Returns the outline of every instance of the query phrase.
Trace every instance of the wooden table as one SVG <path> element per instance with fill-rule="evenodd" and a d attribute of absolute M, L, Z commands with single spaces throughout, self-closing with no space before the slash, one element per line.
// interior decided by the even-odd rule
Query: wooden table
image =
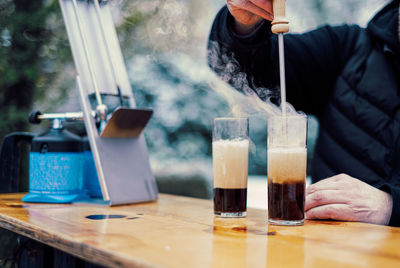
<path fill-rule="evenodd" d="M 0 198 L 0 227 L 13 231 L 94 263 L 117 267 L 367 267 L 400 267 L 400 228 L 396 228 L 358 223 L 326 221 L 307 221 L 304 226 L 296 227 L 266 226 L 266 211 L 249 209 L 247 218 L 235 219 L 214 218 L 212 211 L 212 201 L 161 194 L 157 202 L 110 208 L 102 205 L 86 204 L 61 205 L 57 204 L 31 204 L 20 202 L 22 194 L 2 194 Z"/>

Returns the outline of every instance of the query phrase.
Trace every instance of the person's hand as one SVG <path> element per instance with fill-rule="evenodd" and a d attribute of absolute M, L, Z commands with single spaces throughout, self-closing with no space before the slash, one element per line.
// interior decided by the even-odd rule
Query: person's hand
<path fill-rule="evenodd" d="M 254 28 L 257 25 L 264 19 L 273 21 L 273 17 L 272 0 L 227 0 L 227 6 L 230 12 L 235 19 L 234 28 L 235 31 L 240 34 L 246 34 L 251 32 Z"/>
<path fill-rule="evenodd" d="M 307 219 L 330 219 L 348 221 L 357 221 L 376 224 L 387 225 L 390 219 L 392 211 L 393 203 L 391 195 L 350 176 L 345 174 L 341 174 L 322 180 L 309 186 L 306 191 L 305 211 Z"/>

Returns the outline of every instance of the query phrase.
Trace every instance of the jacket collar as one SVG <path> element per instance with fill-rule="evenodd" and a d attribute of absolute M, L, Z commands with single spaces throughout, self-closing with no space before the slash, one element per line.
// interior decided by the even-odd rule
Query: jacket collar
<path fill-rule="evenodd" d="M 383 45 L 386 45 L 395 55 L 400 55 L 400 36 L 399 13 L 399 4 L 400 0 L 393 0 L 380 11 L 376 14 L 374 18 L 370 21 L 367 27 L 368 30 L 375 40 Z"/>

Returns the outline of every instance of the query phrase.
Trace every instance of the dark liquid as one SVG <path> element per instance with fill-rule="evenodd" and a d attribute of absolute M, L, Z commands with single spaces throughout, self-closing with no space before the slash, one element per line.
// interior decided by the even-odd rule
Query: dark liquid
<path fill-rule="evenodd" d="M 293 183 L 285 183 L 281 184 L 277 183 L 268 183 L 268 213 L 270 219 L 279 220 L 286 220 L 290 221 L 303 220 L 304 218 L 304 200 L 305 182 L 297 182 Z"/>
<path fill-rule="evenodd" d="M 214 188 L 214 211 L 219 213 L 224 212 L 242 212 L 246 211 L 247 201 L 247 188 L 241 189 L 232 189 Z"/>

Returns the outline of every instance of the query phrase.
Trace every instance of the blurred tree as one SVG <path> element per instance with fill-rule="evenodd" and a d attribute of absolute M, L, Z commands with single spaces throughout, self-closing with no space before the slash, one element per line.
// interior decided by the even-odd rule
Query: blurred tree
<path fill-rule="evenodd" d="M 9 0 L 1 1 L 0 8 L 0 111 L 0 139 L 9 132 L 16 130 L 27 130 L 27 116 L 34 100 L 36 85 L 40 78 L 40 58 L 39 53 L 44 43 L 45 38 L 50 34 L 45 26 L 47 17 L 54 9 L 54 5 L 48 3 L 44 0 L 19 0 L 13 1 Z"/>
<path fill-rule="evenodd" d="M 34 104 L 37 108 L 54 110 L 68 95 L 73 84 L 72 73 L 74 73 L 71 53 L 60 9 L 57 0 L 0 0 L 0 143 L 5 134 L 15 131 L 28 131 L 30 127 L 27 120 L 28 115 Z"/>

